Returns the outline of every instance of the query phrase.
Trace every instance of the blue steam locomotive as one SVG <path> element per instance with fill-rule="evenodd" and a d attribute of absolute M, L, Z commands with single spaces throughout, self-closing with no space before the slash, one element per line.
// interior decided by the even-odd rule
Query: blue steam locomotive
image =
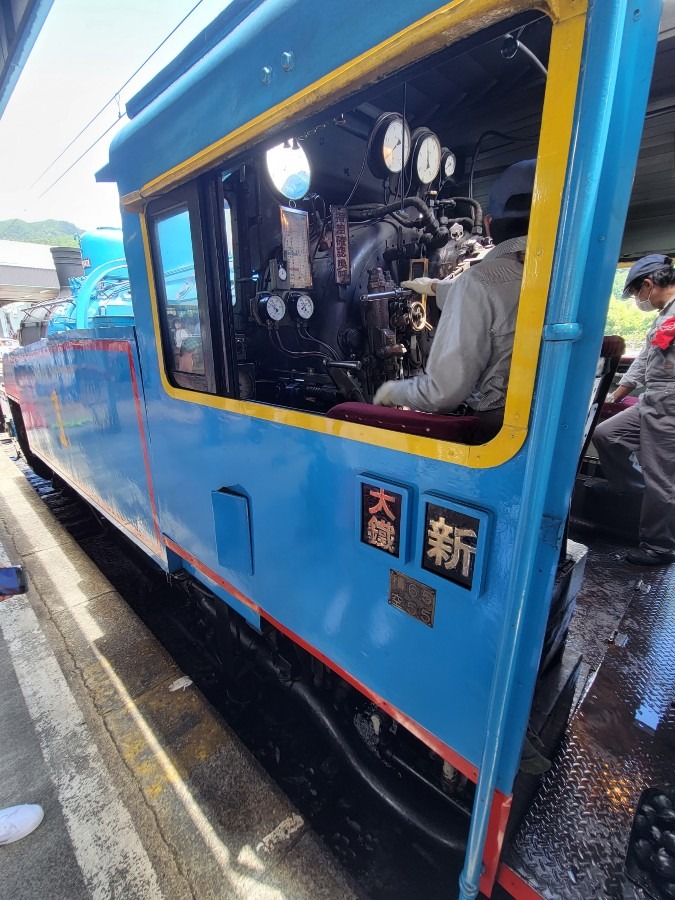
<path fill-rule="evenodd" d="M 306 0 L 231 3 L 230 7 L 127 105 L 130 122 L 112 144 L 109 163 L 97 177 L 118 183 L 123 211 L 124 259 L 93 274 L 110 279 L 104 301 L 84 288 L 43 340 L 8 355 L 4 380 L 19 438 L 30 461 L 64 479 L 166 571 L 188 579 L 193 598 L 212 610 L 214 630 L 246 634 L 287 673 L 313 672 L 305 688 L 317 702 L 331 693 L 367 724 L 370 750 L 387 747 L 389 766 L 418 770 L 419 784 L 472 811 L 456 844 L 467 843 L 459 896 L 468 899 L 504 880 L 500 860 L 535 689 L 559 670 L 571 597 L 559 577 L 569 503 L 601 347 L 607 301 L 619 248 L 649 84 L 643 66 L 655 52 L 660 6 L 650 0 L 637 11 L 621 0 L 600 3 L 484 0 L 344 3 L 322 9 Z M 503 427 L 488 443 L 477 443 L 472 418 L 431 416 L 421 425 L 404 411 L 389 413 L 369 403 L 380 384 L 424 371 L 439 314 L 432 300 L 400 287 L 415 274 L 444 277 L 477 263 L 490 245 L 482 226 L 482 205 L 496 176 L 515 160 L 537 156 L 534 197 Z M 550 623 L 551 607 L 564 608 L 556 635 Z"/>

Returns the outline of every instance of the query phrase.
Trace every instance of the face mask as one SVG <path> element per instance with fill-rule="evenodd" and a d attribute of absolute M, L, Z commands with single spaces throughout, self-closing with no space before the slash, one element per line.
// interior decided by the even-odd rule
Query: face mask
<path fill-rule="evenodd" d="M 651 304 L 650 300 L 653 288 L 651 289 L 648 296 L 645 300 L 641 300 L 636 296 L 635 301 L 636 305 L 639 310 L 645 312 L 651 312 L 656 308 Z"/>

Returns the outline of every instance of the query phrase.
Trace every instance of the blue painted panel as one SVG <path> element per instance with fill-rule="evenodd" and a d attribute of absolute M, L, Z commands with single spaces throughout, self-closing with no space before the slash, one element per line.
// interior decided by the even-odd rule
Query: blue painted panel
<path fill-rule="evenodd" d="M 115 328 L 57 334 L 16 352 L 12 360 L 15 376 L 15 384 L 31 446 L 35 453 L 98 505 L 105 514 L 128 532 L 131 538 L 156 556 L 160 552 L 152 514 L 151 489 L 142 446 L 147 436 L 139 429 L 144 415 L 140 368 L 133 329 Z M 132 381 L 132 364 L 136 383 Z"/>
<path fill-rule="evenodd" d="M 250 575 L 254 573 L 251 539 L 251 527 L 248 498 L 227 488 L 222 488 L 211 493 L 212 500 L 215 535 L 218 561 L 221 566 Z"/>
<path fill-rule="evenodd" d="M 83 260 L 83 264 L 85 275 L 89 275 L 91 271 L 106 263 L 124 258 L 123 237 L 121 228 L 107 227 L 101 227 L 91 231 L 85 232 L 80 239 L 80 244 Z"/>

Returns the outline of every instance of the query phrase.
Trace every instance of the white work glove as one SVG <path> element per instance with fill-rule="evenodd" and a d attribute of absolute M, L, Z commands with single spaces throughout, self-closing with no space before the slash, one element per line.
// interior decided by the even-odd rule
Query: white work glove
<path fill-rule="evenodd" d="M 373 404 L 387 407 L 395 405 L 393 398 L 393 390 L 396 384 L 396 381 L 385 381 L 378 389 L 373 399 Z"/>
<path fill-rule="evenodd" d="M 400 282 L 402 288 L 411 290 L 420 295 L 435 295 L 436 291 L 436 286 L 439 280 L 437 279 L 426 277 L 419 277 L 412 280 Z"/>

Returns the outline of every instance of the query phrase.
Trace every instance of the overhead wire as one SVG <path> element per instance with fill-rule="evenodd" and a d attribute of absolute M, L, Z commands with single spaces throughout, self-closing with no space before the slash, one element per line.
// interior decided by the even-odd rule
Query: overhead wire
<path fill-rule="evenodd" d="M 70 142 L 36 179 L 31 185 L 30 190 L 43 178 L 93 123 L 108 107 L 113 101 L 118 100 L 118 118 L 115 124 L 126 114 L 119 111 L 119 102 L 120 94 L 182 25 L 205 0 L 198 0 L 172 30 L 148 56 L 124 83 L 78 133 Z M 78 158 L 77 162 L 106 134 L 110 131 L 113 126 L 111 126 Z M 58 182 L 59 178 L 39 197 L 41 197 Z"/>
<path fill-rule="evenodd" d="M 92 148 L 115 127 L 126 114 L 121 114 L 94 142 L 87 147 L 67 169 L 38 196 L 39 200 L 52 189 L 66 175 L 70 172 Z"/>

